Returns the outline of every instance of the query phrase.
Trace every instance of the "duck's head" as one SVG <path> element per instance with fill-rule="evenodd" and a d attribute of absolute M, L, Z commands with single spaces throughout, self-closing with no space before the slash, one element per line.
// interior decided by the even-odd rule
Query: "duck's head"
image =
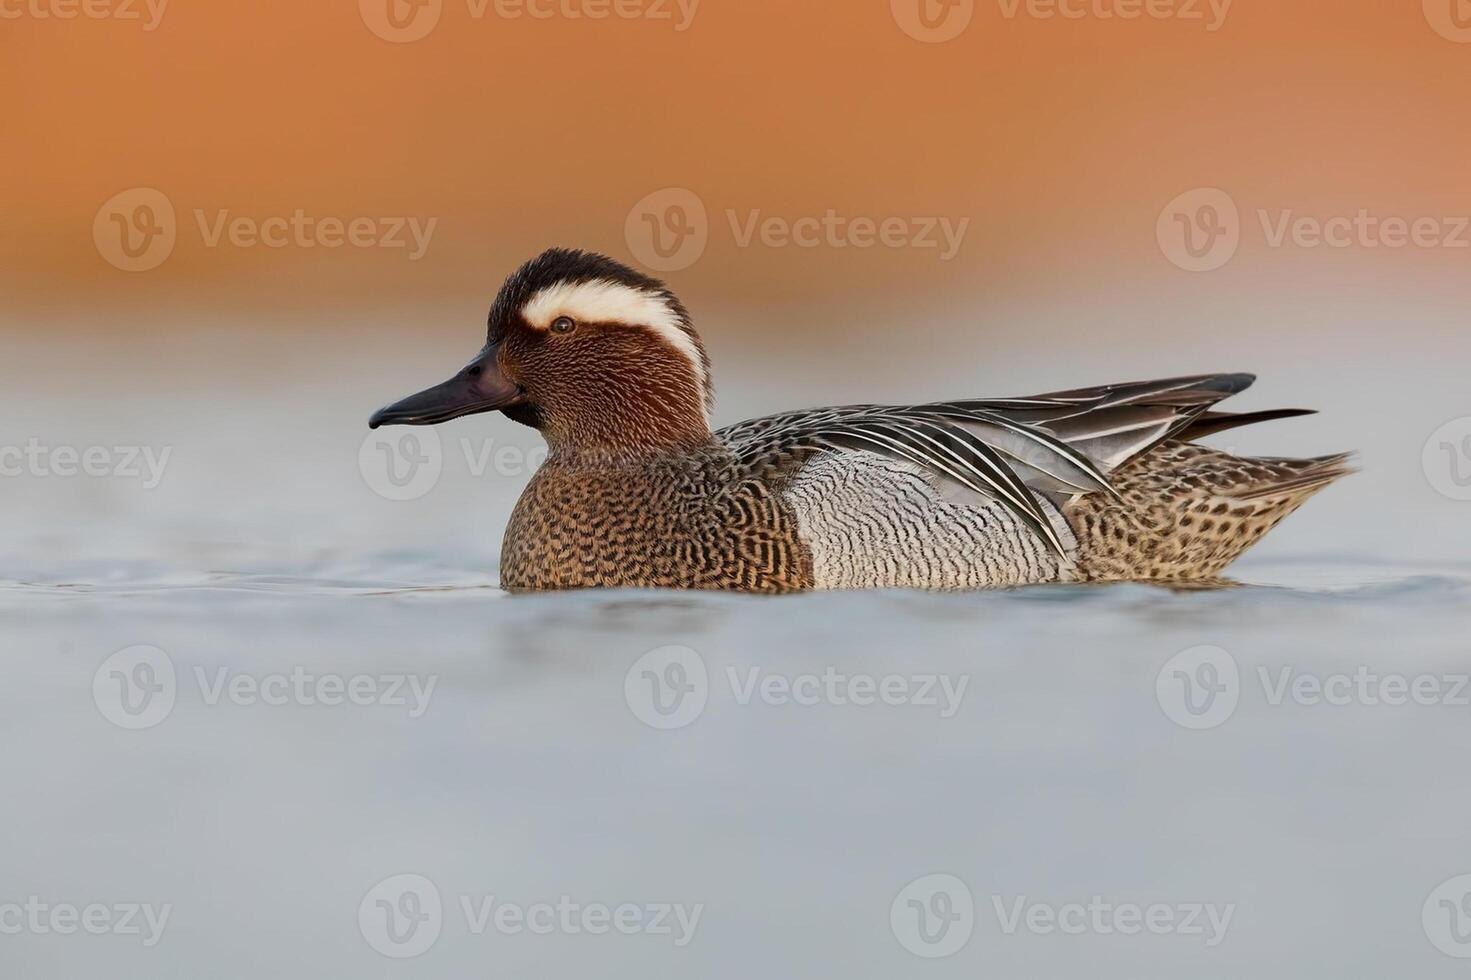
<path fill-rule="evenodd" d="M 525 264 L 505 281 L 489 310 L 487 342 L 473 360 L 449 380 L 380 409 L 369 419 L 370 428 L 391 424 L 427 425 L 495 409 L 542 432 L 552 449 L 634 453 L 706 443 L 710 438 L 708 415 L 711 399 L 708 358 L 681 302 L 660 282 L 604 256 L 577 250 L 551 249 Z"/>

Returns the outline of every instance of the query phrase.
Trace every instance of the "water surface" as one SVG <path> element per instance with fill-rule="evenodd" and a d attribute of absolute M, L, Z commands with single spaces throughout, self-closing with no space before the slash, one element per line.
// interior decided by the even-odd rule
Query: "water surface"
<path fill-rule="evenodd" d="M 829 594 L 770 599 L 708 594 L 616 592 L 509 597 L 496 588 L 494 569 L 429 554 L 404 553 L 287 564 L 59 561 L 0 567 L 9 670 L 0 705 L 10 750 L 1 756 L 4 901 L 169 903 L 173 911 L 156 946 L 126 935 L 0 937 L 6 975 L 31 977 L 696 976 L 1448 976 L 1465 970 L 1430 941 L 1421 910 L 1437 885 L 1471 869 L 1471 791 L 1463 778 L 1468 714 L 1450 679 L 1470 672 L 1471 568 L 1335 560 L 1243 562 L 1240 588 L 1177 592 L 1142 586 L 1042 588 L 983 594 Z M 476 930 L 471 911 L 495 902 L 701 907 L 687 944 L 670 935 Z M 1224 936 L 1005 930 L 1017 899 L 1058 907 L 1101 903 L 1231 908 Z M 439 937 L 414 959 L 396 960 L 374 951 L 358 915 L 374 886 L 408 873 L 431 881 L 442 902 Z M 917 957 L 890 921 L 902 888 L 933 873 L 961 880 L 975 904 L 968 943 L 943 960 Z M 264 703 L 210 691 L 240 676 L 414 678 L 428 697 L 402 703 Z M 173 708 L 149 728 L 125 729 L 96 678 L 116 652 L 141 646 L 164 652 L 176 680 Z M 1310 703 L 1274 693 L 1288 679 L 1360 673 L 1441 679 L 1439 703 Z M 1236 668 L 1235 707 L 1224 719 L 1195 714 L 1171 693 L 1175 667 L 1200 678 L 1198 647 L 1221 650 Z M 687 718 L 648 712 L 656 686 L 693 656 L 704 670 L 703 708 Z M 835 675 L 838 697 L 782 701 L 782 684 Z M 908 702 L 862 704 L 861 677 L 907 684 Z"/>

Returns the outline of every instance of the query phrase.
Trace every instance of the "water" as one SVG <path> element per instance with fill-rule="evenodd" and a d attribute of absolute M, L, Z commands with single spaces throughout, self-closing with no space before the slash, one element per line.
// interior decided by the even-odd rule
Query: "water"
<path fill-rule="evenodd" d="M 285 355 L 246 324 L 218 334 L 149 342 L 113 333 L 74 345 L 24 344 L 0 369 L 14 408 L 0 419 L 0 446 L 143 447 L 172 452 L 164 475 L 0 479 L 0 628 L 7 679 L 0 686 L 0 977 L 128 980 L 505 976 L 882 977 L 1451 977 L 1464 973 L 1457 934 L 1471 853 L 1465 768 L 1471 603 L 1471 521 L 1422 463 L 1427 437 L 1465 410 L 1453 350 L 1409 368 L 1388 348 L 1360 367 L 1380 397 L 1352 399 L 1312 361 L 1276 364 L 1238 408 L 1312 404 L 1324 415 L 1243 432 L 1241 451 L 1304 455 L 1358 447 L 1365 471 L 1316 497 L 1231 570 L 1247 587 L 1200 591 L 1056 587 L 974 595 L 838 594 L 765 599 L 723 595 L 608 593 L 508 597 L 497 588 L 497 545 L 538 437 L 485 415 L 444 425 L 439 482 L 417 500 L 385 500 L 359 466 L 366 415 L 382 401 L 437 378 L 472 351 L 461 335 L 405 345 L 400 322 L 355 343 L 303 334 Z M 1100 365 L 1096 343 L 1078 346 L 1073 364 L 1039 331 L 1038 348 L 953 362 L 922 350 L 908 367 L 881 357 L 778 374 L 721 357 L 721 422 L 783 407 L 962 392 L 1006 394 L 1237 364 L 1235 333 L 1197 363 L 1135 347 Z M 169 907 L 161 936 L 10 928 L 30 895 L 49 905 Z M 636 934 L 496 928 L 495 909 L 527 910 L 565 898 L 580 909 L 639 907 Z M 1351 687 L 1361 667 L 1380 702 L 1399 676 L 1435 687 L 1426 703 L 1380 704 Z M 659 905 L 701 909 L 690 938 L 647 930 Z M 1123 912 L 1068 935 L 1046 925 L 1095 899 Z M 1153 904 L 1180 918 L 1163 935 L 1115 930 Z M 1229 916 L 1222 935 L 1181 929 L 1195 905 Z M 1312 703 L 1312 683 L 1350 684 L 1348 704 Z M 509 465 L 474 471 L 486 451 L 512 450 Z M 898 703 L 854 704 L 887 682 Z"/>
<path fill-rule="evenodd" d="M 1471 870 L 1471 792 L 1463 778 L 1469 691 L 1451 691 L 1468 667 L 1471 568 L 1339 561 L 1246 561 L 1240 589 L 1170 591 L 1141 586 L 1045 588 L 975 595 L 837 594 L 778 598 L 621 592 L 508 597 L 495 588 L 494 570 L 429 553 L 203 569 L 183 563 L 63 561 L 0 569 L 10 668 L 0 701 L 4 730 L 1 901 L 170 905 L 162 936 L 22 934 L 0 936 L 7 977 L 709 976 L 1448 976 L 1465 969 L 1434 946 L 1425 904 L 1438 884 Z M 139 644 L 165 653 L 176 680 L 173 707 L 150 728 L 120 728 L 104 660 Z M 1352 674 L 1361 666 L 1374 676 L 1402 675 L 1438 685 L 1438 703 L 1302 703 L 1280 679 Z M 369 892 L 385 880 L 397 916 L 406 873 L 428 879 L 439 896 L 438 936 L 413 960 L 383 957 L 388 917 Z M 902 888 L 934 873 L 962 881 L 975 910 L 939 942 L 970 936 L 950 957 L 932 960 Z M 1012 922 L 1020 901 L 1060 910 L 1095 899 L 1110 909 L 1167 905 L 1180 931 L 1120 935 L 1111 911 L 1077 935 Z M 360 704 L 264 703 L 216 686 L 239 676 L 367 677 L 380 686 Z M 1234 712 L 1191 714 L 1173 670 L 1201 679 L 1199 647 L 1219 648 L 1237 668 Z M 662 905 L 700 910 L 692 930 L 595 935 L 581 930 L 581 909 L 628 903 L 652 926 Z M 478 919 L 487 896 L 522 909 L 566 899 L 577 912 L 546 935 Z M 702 688 L 666 716 L 652 709 L 653 677 Z M 838 675 L 813 704 L 783 703 L 783 681 Z M 919 882 L 928 916 L 962 895 L 948 878 Z M 852 678 L 891 678 L 893 703 L 864 704 Z M 1228 914 L 1223 931 L 1184 919 L 1194 905 Z"/>

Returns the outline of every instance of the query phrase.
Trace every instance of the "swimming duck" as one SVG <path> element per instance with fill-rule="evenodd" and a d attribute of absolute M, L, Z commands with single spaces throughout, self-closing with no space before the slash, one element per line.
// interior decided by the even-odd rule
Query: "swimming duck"
<path fill-rule="evenodd" d="M 500 569 L 503 588 L 518 591 L 595 587 L 697 588 L 761 593 L 888 587 L 958 590 L 1040 583 L 1136 580 L 1185 582 L 1212 578 L 1311 495 L 1348 472 L 1348 453 L 1310 459 L 1242 458 L 1194 443 L 1203 436 L 1251 423 L 1308 413 L 1297 408 L 1229 415 L 1213 406 L 1253 383 L 1252 374 L 1202 375 L 998 399 L 964 399 L 917 405 L 858 405 L 789 411 L 713 429 L 710 360 L 685 308 L 665 284 L 596 253 L 552 248 L 509 276 L 490 307 L 486 346 L 450 380 L 378 410 L 368 424 L 428 425 L 494 409 L 544 435 L 549 454 L 522 494 L 506 528 Z"/>

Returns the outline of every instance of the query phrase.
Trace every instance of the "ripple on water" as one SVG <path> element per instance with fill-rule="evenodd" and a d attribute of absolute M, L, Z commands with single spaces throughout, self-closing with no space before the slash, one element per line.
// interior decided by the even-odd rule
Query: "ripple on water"
<path fill-rule="evenodd" d="M 201 569 L 153 561 L 87 562 L 21 570 L 0 566 L 0 602 L 11 605 L 59 600 L 125 603 L 138 598 L 187 603 L 191 598 L 249 596 L 307 599 L 417 599 L 476 602 L 504 598 L 492 565 L 420 555 L 394 555 L 359 559 L 326 558 L 292 567 L 243 566 L 233 569 Z M 836 602 L 845 608 L 856 595 L 898 614 L 932 618 L 963 617 L 976 609 L 1037 606 L 1175 610 L 1266 608 L 1287 605 L 1411 605 L 1466 604 L 1471 595 L 1471 567 L 1420 567 L 1340 559 L 1266 562 L 1237 566 L 1235 579 L 1187 586 L 1160 586 L 1145 584 L 1039 586 L 993 592 L 950 594 L 898 591 L 848 594 Z M 528 597 L 517 600 L 541 607 L 548 615 L 566 615 L 577 609 L 610 624 L 622 618 L 676 617 L 721 606 L 769 605 L 770 598 L 698 593 L 611 590 Z M 836 595 L 810 594 L 775 601 L 808 603 L 816 612 Z"/>

